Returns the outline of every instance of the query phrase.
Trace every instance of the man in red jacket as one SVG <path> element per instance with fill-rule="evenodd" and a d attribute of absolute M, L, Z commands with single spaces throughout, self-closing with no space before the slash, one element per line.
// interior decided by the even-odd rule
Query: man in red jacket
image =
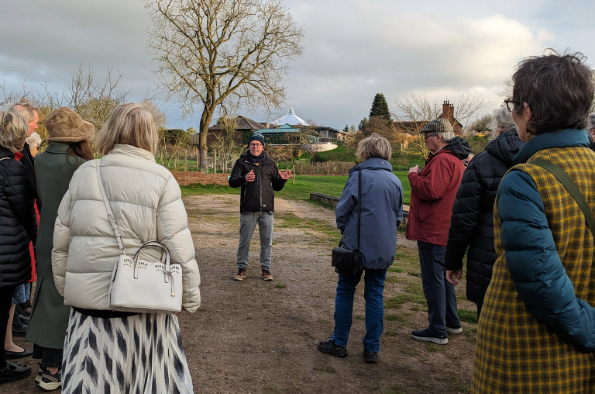
<path fill-rule="evenodd" d="M 444 260 L 449 231 L 452 208 L 465 167 L 463 161 L 472 152 L 467 142 L 454 134 L 452 126 L 447 119 L 438 118 L 428 123 L 421 131 L 425 138 L 425 142 L 431 153 L 422 170 L 416 166 L 409 169 L 409 180 L 412 188 L 409 220 L 405 238 L 418 241 L 418 245 L 421 268 L 423 289 L 427 301 L 429 326 L 425 329 L 412 332 L 412 337 L 417 340 L 431 342 L 443 345 L 448 343 L 447 333 L 461 333 L 462 329 L 457 313 L 457 307 L 454 286 L 445 280 L 445 271 Z"/>

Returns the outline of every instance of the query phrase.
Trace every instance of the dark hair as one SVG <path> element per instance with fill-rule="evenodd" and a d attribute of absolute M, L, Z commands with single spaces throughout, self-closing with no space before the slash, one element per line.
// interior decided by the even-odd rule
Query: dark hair
<path fill-rule="evenodd" d="M 522 103 L 527 103 L 533 116 L 527 127 L 532 134 L 540 134 L 565 129 L 585 129 L 587 120 L 587 116 L 590 111 L 594 94 L 593 75 L 591 69 L 584 64 L 585 56 L 579 53 L 561 55 L 551 48 L 546 55 L 538 57 L 529 57 L 520 62 L 518 69 L 513 76 L 513 99 L 522 105 L 515 105 L 515 110 L 518 115 L 522 115 L 523 107 Z"/>
<path fill-rule="evenodd" d="M 93 154 L 90 142 L 87 140 L 77 142 L 69 143 L 68 142 L 69 146 L 66 152 L 67 155 L 76 159 L 76 163 L 78 164 L 78 158 L 82 158 L 86 160 L 91 160 L 95 158 Z"/>

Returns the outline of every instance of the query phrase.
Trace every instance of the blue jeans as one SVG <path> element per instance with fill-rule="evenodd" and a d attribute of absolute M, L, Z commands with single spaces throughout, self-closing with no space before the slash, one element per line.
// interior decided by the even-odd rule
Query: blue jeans
<path fill-rule="evenodd" d="M 270 271 L 274 216 L 272 212 L 266 211 L 256 211 L 243 214 L 241 214 L 240 227 L 240 238 L 237 256 L 237 264 L 238 268 L 248 268 L 248 260 L 250 243 L 257 223 L 259 227 L 261 249 L 260 254 L 260 262 L 261 268 Z"/>
<path fill-rule="evenodd" d="M 442 336 L 447 336 L 446 327 L 459 328 L 461 324 L 457 312 L 457 304 L 454 286 L 445 279 L 445 269 L 444 260 L 446 248 L 447 247 L 418 241 L 418 246 L 421 269 L 423 290 L 427 301 L 429 329 L 432 333 Z"/>
<path fill-rule="evenodd" d="M 363 340 L 364 350 L 371 352 L 379 352 L 380 337 L 383 331 L 384 308 L 383 303 L 383 297 L 384 283 L 386 275 L 386 270 L 379 270 L 365 269 L 365 274 L 364 278 L 365 286 L 364 292 L 365 306 L 365 320 L 366 334 Z M 335 327 L 334 332 L 331 338 L 338 346 L 346 346 L 349 338 L 352 321 L 354 295 L 357 284 L 360 283 L 361 275 L 354 277 L 339 274 L 335 303 L 335 315 L 334 313 Z"/>

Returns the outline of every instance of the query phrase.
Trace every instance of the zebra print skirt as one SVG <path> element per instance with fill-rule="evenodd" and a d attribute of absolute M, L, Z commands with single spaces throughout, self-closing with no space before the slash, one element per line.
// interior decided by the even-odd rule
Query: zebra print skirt
<path fill-rule="evenodd" d="M 193 393 L 192 382 L 182 345 L 178 321 L 176 315 L 156 314 L 139 314 L 126 317 L 109 318 L 93 317 L 71 310 L 68 328 L 65 339 L 62 369 L 62 393 L 90 393 L 97 394 L 120 393 Z"/>

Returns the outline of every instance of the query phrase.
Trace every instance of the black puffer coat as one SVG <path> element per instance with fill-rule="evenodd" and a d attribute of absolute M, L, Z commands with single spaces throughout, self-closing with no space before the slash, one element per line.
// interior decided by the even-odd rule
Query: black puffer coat
<path fill-rule="evenodd" d="M 15 159 L 14 153 L 0 146 L 0 287 L 13 287 L 31 280 L 31 261 L 29 249 L 29 241 L 35 240 L 37 228 L 34 207 L 34 194 L 25 167 Z"/>
<path fill-rule="evenodd" d="M 493 221 L 493 208 L 497 190 L 503 176 L 514 163 L 513 159 L 523 143 L 515 132 L 507 132 L 489 143 L 484 151 L 473 158 L 465 171 L 454 203 L 445 258 L 445 266 L 447 270 L 457 270 L 462 268 L 462 262 L 465 252 L 469 248 L 467 258 L 467 298 L 473 302 L 482 304 L 486 291 L 491 279 L 493 265 L 496 258 L 494 246 Z"/>

